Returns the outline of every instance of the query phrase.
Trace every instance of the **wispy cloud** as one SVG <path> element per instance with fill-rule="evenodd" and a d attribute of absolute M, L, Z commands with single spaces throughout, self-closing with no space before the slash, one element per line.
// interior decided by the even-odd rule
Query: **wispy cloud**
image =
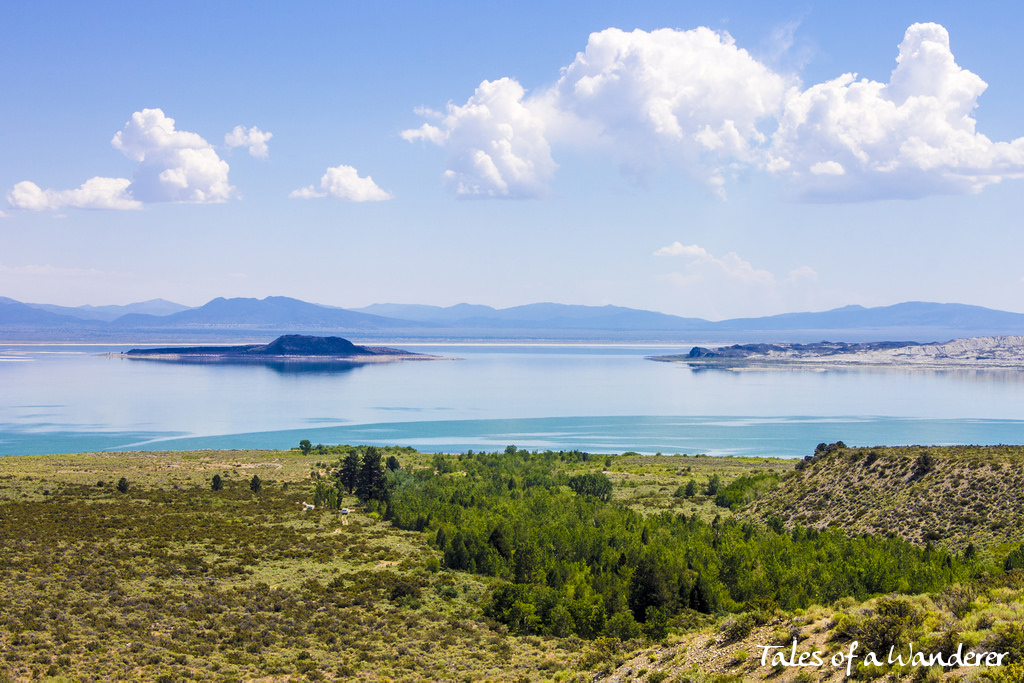
<path fill-rule="evenodd" d="M 18 266 L 7 266 L 0 263 L 0 275 L 10 275 L 22 277 L 46 279 L 51 278 L 97 279 L 114 277 L 121 278 L 135 276 L 131 273 L 123 272 L 112 272 L 89 268 L 76 268 L 60 267 L 47 264 L 34 264 Z"/>
<path fill-rule="evenodd" d="M 677 241 L 653 252 L 653 256 L 680 258 L 683 262 L 681 268 L 661 274 L 661 280 L 685 292 L 700 296 L 714 291 L 714 298 L 720 305 L 737 306 L 738 301 L 751 310 L 770 310 L 786 299 L 801 298 L 799 293 L 817 281 L 817 273 L 810 266 L 801 266 L 780 277 L 770 271 L 758 268 L 733 251 L 719 257 L 697 244 L 685 245 Z"/>

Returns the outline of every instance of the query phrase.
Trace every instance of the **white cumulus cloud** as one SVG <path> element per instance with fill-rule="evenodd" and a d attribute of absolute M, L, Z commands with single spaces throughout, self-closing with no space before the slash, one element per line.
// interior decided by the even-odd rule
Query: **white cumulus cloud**
<path fill-rule="evenodd" d="M 78 188 L 69 190 L 44 189 L 30 181 L 21 181 L 6 194 L 11 208 L 29 210 L 59 210 L 65 208 L 106 209 L 124 210 L 137 209 L 150 202 L 179 202 L 206 203 L 225 202 L 236 194 L 228 179 L 229 166 L 206 140 L 195 132 L 176 130 L 174 121 L 159 108 L 136 111 L 123 128 L 112 137 L 111 145 L 137 164 L 131 179 L 100 177 L 90 178 Z M 266 155 L 266 141 L 272 136 L 255 128 L 237 127 L 225 138 L 246 145 L 254 156 Z"/>
<path fill-rule="evenodd" d="M 19 182 L 7 193 L 7 200 L 12 208 L 32 211 L 49 210 L 56 211 L 66 207 L 93 209 L 109 209 L 124 210 L 141 208 L 142 203 L 132 198 L 127 190 L 132 181 L 122 178 L 112 178 L 94 177 L 76 189 L 59 191 L 50 189 L 43 189 L 30 181 Z"/>
<path fill-rule="evenodd" d="M 426 122 L 401 134 L 407 140 L 428 142 L 449 150 L 445 182 L 460 197 L 535 197 L 545 194 L 557 168 L 553 149 L 572 147 L 604 154 L 628 173 L 647 173 L 667 164 L 683 169 L 718 191 L 736 174 L 762 171 L 786 179 L 799 196 L 812 200 L 858 201 L 885 198 L 914 198 L 930 194 L 975 192 L 1002 179 L 1024 177 L 1024 138 L 996 143 L 977 131 L 973 112 L 987 85 L 980 77 L 956 64 L 946 29 L 934 23 L 910 25 L 898 49 L 896 65 L 887 84 L 847 74 L 806 88 L 794 77 L 778 73 L 738 46 L 730 35 L 706 28 L 628 32 L 613 28 L 594 33 L 555 83 L 530 92 L 511 78 L 484 81 L 463 105 L 449 103 L 444 112 L 419 109 Z"/>
<path fill-rule="evenodd" d="M 234 128 L 231 132 L 225 135 L 225 144 L 228 148 L 247 147 L 250 155 L 255 157 L 266 158 L 269 152 L 267 142 L 272 138 L 273 134 L 269 131 L 265 132 L 256 127 L 247 128 L 239 125 Z"/>
<path fill-rule="evenodd" d="M 370 176 L 364 178 L 359 176 L 357 171 L 353 166 L 340 165 L 328 169 L 321 179 L 319 190 L 312 185 L 291 192 L 289 197 L 305 199 L 327 197 L 356 202 L 375 201 L 382 201 L 391 199 L 392 195 L 377 186 Z"/>
<path fill-rule="evenodd" d="M 768 139 L 758 126 L 767 122 L 780 110 L 788 81 L 752 57 L 747 51 L 738 47 L 730 35 L 702 27 L 686 31 L 663 29 L 653 31 L 608 29 L 591 35 L 585 50 L 577 55 L 554 87 L 556 106 L 591 124 L 613 148 L 619 160 L 641 168 L 659 159 L 678 163 L 716 182 L 726 164 L 753 161 L 756 148 Z"/>
<path fill-rule="evenodd" d="M 451 154 L 443 181 L 456 195 L 466 197 L 533 197 L 543 194 L 556 166 L 551 157 L 549 144 L 545 136 L 545 122 L 534 103 L 526 99 L 523 87 L 515 79 L 503 78 L 496 81 L 483 81 L 464 106 L 449 104 L 445 115 L 421 110 L 438 121 L 436 125 L 425 123 L 421 128 L 403 131 L 402 137 L 408 141 L 422 140 L 450 148 Z"/>
<path fill-rule="evenodd" d="M 586 48 L 563 71 L 558 83 L 527 96 L 524 87 L 510 77 L 482 83 L 464 105 L 449 104 L 444 114 L 423 110 L 419 112 L 433 120 L 401 134 L 407 141 L 422 140 L 448 148 L 451 153 L 444 176 L 447 186 L 459 196 L 534 197 L 544 194 L 557 166 L 551 155 L 552 143 L 606 150 L 624 168 L 644 173 L 666 160 L 683 165 L 713 185 L 720 185 L 724 167 L 735 159 L 751 160 L 752 148 L 767 139 L 757 126 L 780 108 L 787 81 L 752 58 L 746 51 L 737 47 L 730 36 L 703 28 L 688 31 L 664 30 L 626 32 L 613 28 L 591 35 Z"/>
<path fill-rule="evenodd" d="M 134 198 L 144 202 L 189 202 L 200 203 L 223 202 L 233 195 L 234 189 L 228 182 L 229 165 L 219 157 L 211 145 L 196 133 L 176 130 L 174 119 L 168 117 L 159 109 L 145 109 L 133 114 L 122 130 L 115 134 L 111 144 L 130 158 L 138 162 L 129 190 Z"/>
<path fill-rule="evenodd" d="M 847 74 L 789 96 L 772 141 L 771 155 L 786 161 L 781 170 L 807 197 L 829 199 L 862 199 L 912 197 L 935 193 L 975 192 L 1004 178 L 1024 176 L 1024 139 L 996 143 L 977 131 L 973 112 L 987 84 L 977 75 L 959 66 L 951 52 L 948 31 L 938 24 L 928 23 L 909 26 L 899 47 L 898 61 L 888 83 L 856 78 L 856 74 Z"/>

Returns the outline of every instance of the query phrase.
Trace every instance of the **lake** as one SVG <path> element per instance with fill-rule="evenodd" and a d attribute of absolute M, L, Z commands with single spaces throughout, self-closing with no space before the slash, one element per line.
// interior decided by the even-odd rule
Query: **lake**
<path fill-rule="evenodd" d="M 316 443 L 398 444 L 428 451 L 500 450 L 509 444 L 531 449 L 579 449 L 594 452 L 688 453 L 798 457 L 812 453 L 817 443 L 842 440 L 851 445 L 1024 443 L 1024 371 L 934 371 L 890 369 L 721 371 L 646 360 L 644 356 L 687 352 L 691 346 L 403 344 L 403 348 L 459 360 L 399 363 L 330 370 L 323 367 L 177 364 L 109 357 L 132 346 L 0 344 L 0 455 L 139 449 L 170 450 L 205 448 L 290 448 L 304 438 Z"/>

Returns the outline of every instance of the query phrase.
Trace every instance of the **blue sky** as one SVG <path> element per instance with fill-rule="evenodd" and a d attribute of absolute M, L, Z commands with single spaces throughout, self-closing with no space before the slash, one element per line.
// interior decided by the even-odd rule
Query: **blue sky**
<path fill-rule="evenodd" d="M 0 295 L 24 301 L 70 305 L 124 303 L 160 297 L 196 306 L 214 297 L 284 295 L 346 308 L 386 302 L 450 305 L 464 301 L 503 307 L 540 301 L 620 305 L 712 319 L 921 300 L 968 303 L 1024 312 L 1024 239 L 1020 226 L 1024 152 L 1024 51 L 1021 10 L 1004 3 L 914 2 L 692 2 L 429 3 L 385 1 L 320 3 L 5 3 L 0 31 L 4 99 L 0 111 Z"/>

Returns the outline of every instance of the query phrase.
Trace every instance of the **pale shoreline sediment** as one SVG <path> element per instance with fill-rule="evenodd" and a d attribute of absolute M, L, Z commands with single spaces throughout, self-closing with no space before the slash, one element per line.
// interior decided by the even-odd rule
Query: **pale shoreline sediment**
<path fill-rule="evenodd" d="M 966 338 L 929 344 L 888 342 L 873 344 L 837 343 L 823 342 L 819 344 L 752 344 L 710 349 L 694 347 L 688 355 L 648 356 L 649 360 L 685 363 L 695 368 L 746 369 L 795 368 L 818 369 L 845 368 L 968 369 L 1024 370 L 1024 336 Z"/>

